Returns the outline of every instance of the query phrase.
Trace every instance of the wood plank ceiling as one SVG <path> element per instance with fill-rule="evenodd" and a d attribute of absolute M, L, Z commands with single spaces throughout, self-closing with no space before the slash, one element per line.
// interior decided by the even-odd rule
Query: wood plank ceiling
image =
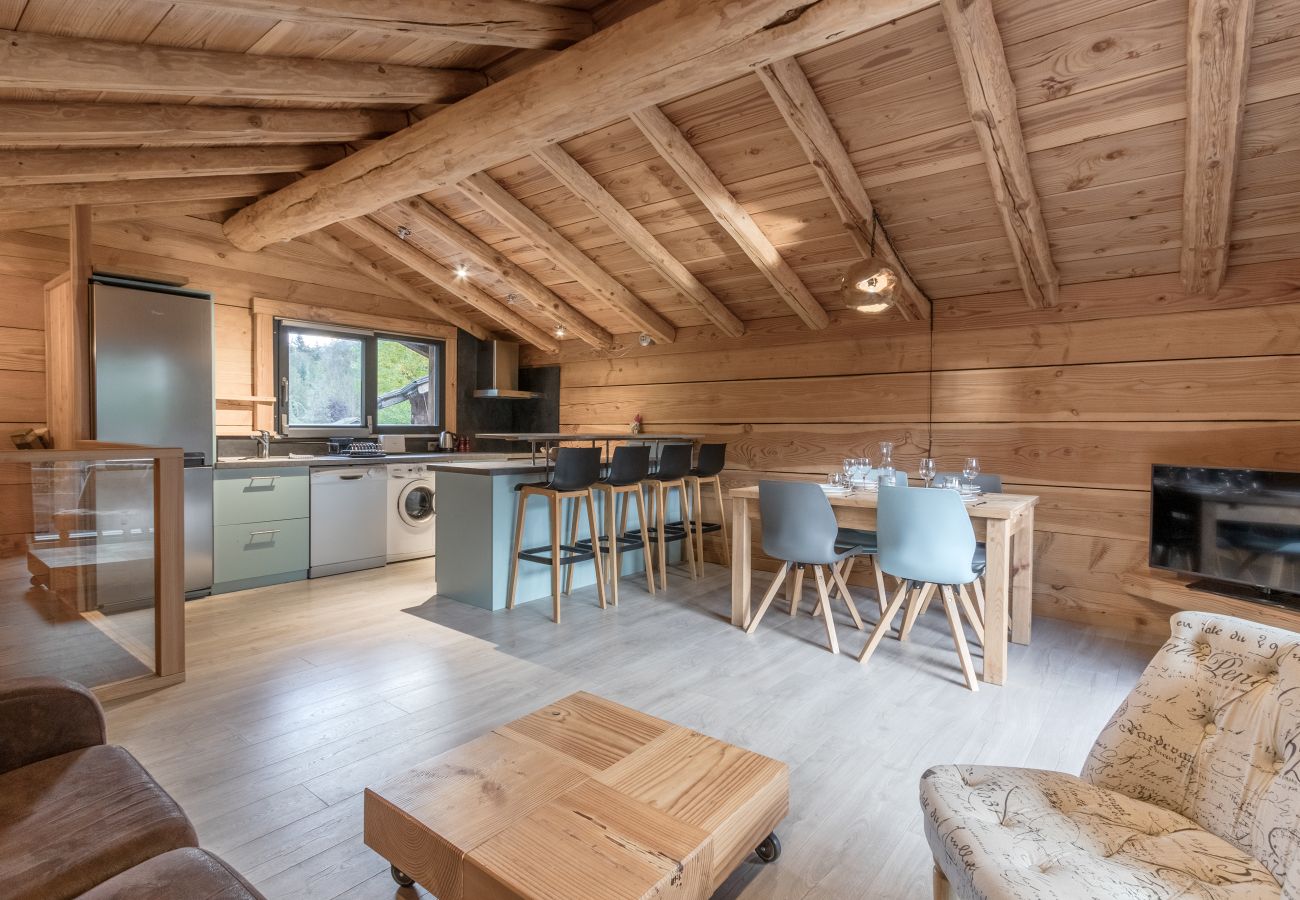
<path fill-rule="evenodd" d="M 993 0 L 990 32 L 985 0 L 948 0 L 797 57 L 798 64 L 843 150 L 790 130 L 803 116 L 773 101 L 773 79 L 751 74 L 657 106 L 690 152 L 688 162 L 627 117 L 410 201 L 376 209 L 370 220 L 388 230 L 409 229 L 404 253 L 377 247 L 373 227 L 333 227 L 312 246 L 376 263 L 378 284 L 396 275 L 482 332 L 510 333 L 536 345 L 553 345 L 554 330 L 608 349 L 612 334 L 645 331 L 666 342 L 682 327 L 710 327 L 733 337 L 754 320 L 790 315 L 794 307 L 812 328 L 842 308 L 837 285 L 846 267 L 863 256 L 863 204 L 878 215 L 886 241 L 931 301 L 1002 294 L 1027 306 L 1056 303 L 1056 286 L 1179 271 L 1212 293 L 1215 266 L 1300 258 L 1300 3 L 1251 0 Z M 17 33 L 0 79 L 0 228 L 48 227 L 64 203 L 106 204 L 96 219 L 139 217 L 166 223 L 191 196 L 195 214 L 215 218 L 281 186 L 295 172 L 322 167 L 476 89 L 551 57 L 588 27 L 598 31 L 653 4 L 650 0 L 562 0 L 525 9 L 517 0 L 480 0 L 529 11 L 563 4 L 540 38 L 473 33 L 471 43 L 423 31 L 343 24 L 350 4 L 317 0 L 332 24 L 306 24 L 281 0 L 113 0 L 0 0 L 0 27 Z M 356 65 L 359 78 L 347 97 L 314 95 L 311 79 L 294 84 L 291 101 L 249 88 L 206 57 L 203 94 L 126 90 L 140 85 L 115 80 L 108 50 L 100 72 L 23 78 L 18 51 L 30 45 L 46 64 L 59 45 L 23 34 L 248 56 L 295 79 L 304 59 Z M 833 196 L 808 155 L 851 163 L 867 195 Z M 1190 15 L 1200 22 L 1231 15 L 1239 45 L 1216 46 L 1205 28 L 1188 35 Z M 1184 209 L 1187 146 L 1198 148 L 1193 174 L 1208 196 Z M 1207 120 L 1241 105 L 1240 141 L 1231 125 Z M 393 16 L 430 5 L 390 0 Z M 1202 244 L 1184 266 L 1184 234 Z M 1189 43 L 1197 61 L 1189 85 Z M 84 91 L 87 82 L 120 89 Z M 179 176 L 196 185 L 176 193 Z M 799 74 L 783 61 L 786 82 Z"/>

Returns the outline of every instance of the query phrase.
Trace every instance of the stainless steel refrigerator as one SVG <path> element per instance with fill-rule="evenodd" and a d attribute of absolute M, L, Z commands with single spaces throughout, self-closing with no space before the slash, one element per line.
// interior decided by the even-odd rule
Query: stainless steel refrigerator
<path fill-rule="evenodd" d="M 211 294 L 149 282 L 95 275 L 91 282 L 91 306 L 94 428 L 97 440 L 182 448 L 185 452 L 184 484 L 185 586 L 187 598 L 209 593 L 213 582 L 213 497 L 214 427 L 213 314 Z"/>

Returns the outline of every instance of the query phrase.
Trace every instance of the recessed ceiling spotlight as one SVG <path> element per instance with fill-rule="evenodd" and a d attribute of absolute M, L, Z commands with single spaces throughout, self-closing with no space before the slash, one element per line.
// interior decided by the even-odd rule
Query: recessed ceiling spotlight
<path fill-rule="evenodd" d="M 407 240 L 412 234 L 411 230 L 407 226 L 401 225 L 396 228 L 396 235 L 403 240 Z"/>
<path fill-rule="evenodd" d="M 648 333 L 641 333 L 638 339 L 640 346 L 645 347 L 651 346 L 654 342 L 653 338 Z"/>
<path fill-rule="evenodd" d="M 458 279 L 464 279 L 470 274 L 468 269 L 464 264 L 456 266 L 455 274 Z"/>
<path fill-rule="evenodd" d="M 567 333 L 564 325 L 560 324 L 556 328 L 554 333 L 557 338 L 564 338 Z"/>
<path fill-rule="evenodd" d="M 505 299 L 507 304 L 512 306 L 517 304 L 519 300 L 518 294 L 512 292 L 505 295 Z"/>

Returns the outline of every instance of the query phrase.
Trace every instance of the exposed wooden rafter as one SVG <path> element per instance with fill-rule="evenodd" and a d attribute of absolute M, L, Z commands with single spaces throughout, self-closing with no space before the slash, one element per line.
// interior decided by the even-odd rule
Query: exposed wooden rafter
<path fill-rule="evenodd" d="M 866 258 L 874 254 L 888 263 L 899 276 L 904 296 L 898 308 L 906 319 L 925 318 L 930 315 L 929 301 L 907 272 L 882 226 L 877 227 L 874 208 L 842 142 L 806 75 L 795 59 L 787 58 L 757 68 L 756 72 L 813 166 L 841 220 L 860 253 Z"/>
<path fill-rule="evenodd" d="M 275 190 L 289 183 L 295 176 L 288 174 L 264 174 L 182 178 L 160 178 L 147 180 L 28 185 L 0 187 L 0 212 L 41 209 L 76 205 L 123 204 L 256 196 Z"/>
<path fill-rule="evenodd" d="M 117 104 L 22 102 L 0 102 L 0 145 L 16 147 L 97 147 L 155 145 L 227 145 L 339 143 L 383 137 L 406 127 L 410 121 L 405 111 L 368 109 L 342 110 L 196 106 L 173 104 Z"/>
<path fill-rule="evenodd" d="M 249 198 L 234 197 L 197 200 L 163 201 L 152 203 L 131 203 L 95 206 L 91 208 L 92 222 L 98 223 L 184 216 L 191 216 L 232 211 L 245 205 Z M 27 230 L 52 227 L 66 224 L 70 211 L 67 207 L 53 207 L 44 209 L 5 213 L 0 211 L 0 231 Z"/>
<path fill-rule="evenodd" d="M 513 309 L 464 279 L 458 279 L 454 273 L 428 256 L 417 247 L 400 238 L 386 227 L 370 218 L 363 217 L 339 223 L 389 256 L 418 273 L 449 293 L 493 319 L 525 341 L 549 352 L 557 352 L 558 344 L 554 337 L 520 315 Z"/>
<path fill-rule="evenodd" d="M 684 297 L 729 336 L 736 337 L 745 332 L 744 323 L 733 313 L 679 261 L 622 205 L 557 143 L 534 150 L 534 156 L 551 174 L 580 199 L 626 243 L 640 255 Z"/>
<path fill-rule="evenodd" d="M 154 178 L 261 174 L 303 171 L 327 165 L 343 157 L 344 150 L 336 145 L 222 148 L 101 149 L 43 150 L 0 150 L 0 186 L 51 184 L 85 182 L 145 180 Z"/>
<path fill-rule="evenodd" d="M 813 330 L 829 326 L 830 320 L 824 309 L 758 226 L 675 125 L 655 106 L 632 113 L 631 118 L 656 150 L 695 194 L 796 314 Z"/>
<path fill-rule="evenodd" d="M 338 238 L 323 230 L 302 236 L 300 240 L 318 248 L 357 271 L 368 276 L 388 291 L 407 300 L 418 307 L 432 312 L 444 320 L 484 341 L 491 336 L 484 328 L 461 314 L 427 292 L 423 291 L 384 268 Z"/>
<path fill-rule="evenodd" d="M 1005 227 L 1022 286 L 1031 307 L 1054 306 L 1058 299 L 1059 277 L 1052 255 L 1038 195 L 1030 170 L 1017 107 L 1017 95 L 990 0 L 940 0 L 977 138 L 989 171 L 995 199 Z"/>
<path fill-rule="evenodd" d="M 104 91 L 286 101 L 322 101 L 359 104 L 445 102 L 460 99 L 483 87 L 487 80 L 481 73 L 465 70 L 448 70 L 327 60 L 260 56 L 238 53 L 123 43 L 7 30 L 0 30 L 0 87 L 41 90 Z"/>
<path fill-rule="evenodd" d="M 792 8 L 790 0 L 750 0 L 744 4 L 674 0 L 662 0 L 543 62 L 507 78 L 253 205 L 227 222 L 227 231 L 236 246 L 252 249 L 369 212 L 518 158 L 541 146 L 613 122 L 640 108 L 690 94 L 745 73 L 755 62 L 810 50 L 934 4 L 934 0 L 826 0 Z"/>
<path fill-rule="evenodd" d="M 1189 294 L 1216 294 L 1222 285 L 1228 265 L 1232 212 L 1246 98 L 1253 20 L 1254 0 L 1190 0 L 1187 55 L 1187 117 L 1181 270 L 1184 286 Z"/>
<path fill-rule="evenodd" d="M 229 13 L 241 12 L 309 25 L 367 31 L 397 37 L 424 37 L 447 41 L 503 47 L 559 49 L 591 35 L 594 28 L 591 14 L 578 10 L 518 0 L 366 0 L 362 3 L 355 0 L 170 0 L 175 6 L 189 6 Z"/>
<path fill-rule="evenodd" d="M 410 198 L 397 206 L 417 224 L 434 235 L 438 239 L 469 258 L 502 282 L 526 302 L 561 324 L 577 338 L 594 347 L 612 349 L 615 343 L 612 335 L 572 306 L 503 254 L 422 198 Z"/>
<path fill-rule="evenodd" d="M 630 323 L 663 344 L 675 341 L 675 327 L 593 261 L 553 227 L 484 173 L 477 173 L 460 182 L 457 187 L 494 217 L 549 256 L 552 262 L 565 271 L 594 296 L 620 314 Z"/>

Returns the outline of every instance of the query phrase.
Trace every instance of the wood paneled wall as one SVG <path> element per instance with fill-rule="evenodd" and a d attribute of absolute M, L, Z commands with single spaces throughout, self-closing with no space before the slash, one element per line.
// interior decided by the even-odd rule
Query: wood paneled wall
<path fill-rule="evenodd" d="M 878 441 L 893 440 L 899 462 L 913 473 L 928 444 L 943 469 L 959 468 L 964 455 L 979 456 L 984 471 L 1002 474 L 1011 490 L 1040 494 L 1035 588 L 1038 613 L 1076 619 L 1104 619 L 1155 634 L 1166 632 L 1170 608 L 1139 595 L 1146 568 L 1150 467 L 1154 462 L 1300 469 L 1300 264 L 1286 262 L 1234 267 L 1223 291 L 1213 300 L 1183 296 L 1177 274 L 1064 286 L 1059 307 L 1031 311 L 1017 291 L 937 302 L 932 367 L 927 325 L 839 312 L 831 329 L 813 334 L 792 317 L 751 321 L 746 336 L 730 339 L 709 327 L 684 328 L 676 344 L 643 348 L 628 334 L 611 355 L 567 341 L 563 350 L 561 419 L 564 429 L 623 429 L 640 412 L 648 430 L 698 432 L 729 443 L 729 475 L 733 484 L 750 483 L 769 473 L 820 478 L 847 457 L 875 452 Z"/>
<path fill-rule="evenodd" d="M 294 242 L 254 254 L 237 251 L 223 238 L 217 223 L 196 217 L 94 224 L 92 259 L 97 270 L 139 276 L 186 280 L 189 287 L 212 292 L 215 300 L 216 386 L 218 398 L 253 397 L 251 303 L 255 296 L 390 318 L 429 320 L 428 314 L 404 300 L 385 295 L 367 277 L 310 246 Z M 9 434 L 21 427 L 46 423 L 46 406 L 43 284 L 68 269 L 67 229 L 52 228 L 36 232 L 0 232 L 0 446 L 10 447 Z M 218 400 L 217 434 L 246 435 L 254 422 L 251 403 Z"/>

